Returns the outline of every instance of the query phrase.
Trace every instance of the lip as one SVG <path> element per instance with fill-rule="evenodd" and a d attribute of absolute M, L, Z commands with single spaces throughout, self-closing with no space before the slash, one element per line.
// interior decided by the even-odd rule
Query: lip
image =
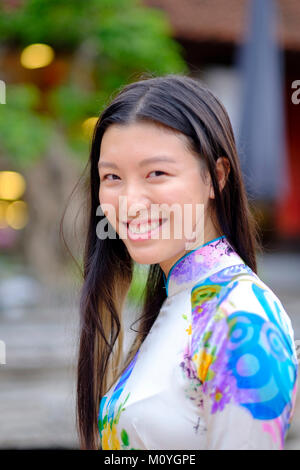
<path fill-rule="evenodd" d="M 152 222 L 158 221 L 162 222 L 156 228 L 145 233 L 137 234 L 132 234 L 129 230 L 128 225 L 130 224 L 125 224 L 127 228 L 127 235 L 130 240 L 135 241 L 147 240 L 151 239 L 152 236 L 160 231 L 160 229 L 163 224 L 167 219 L 155 219 L 157 220 L 152 220 Z M 133 225 L 137 225 L 139 224 L 135 224 Z"/>
<path fill-rule="evenodd" d="M 145 219 L 136 221 L 128 222 L 124 222 L 124 226 L 125 224 L 128 228 L 129 224 L 131 226 L 135 226 L 142 225 L 147 223 L 149 224 L 160 221 L 165 220 L 167 219 L 159 218 L 157 219 Z"/>

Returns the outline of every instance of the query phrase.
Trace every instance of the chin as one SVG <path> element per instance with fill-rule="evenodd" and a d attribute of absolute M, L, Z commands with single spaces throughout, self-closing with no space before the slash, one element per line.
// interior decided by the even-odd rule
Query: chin
<path fill-rule="evenodd" d="M 141 264 L 147 264 L 147 265 L 160 263 L 163 259 L 164 258 L 162 249 L 157 249 L 157 250 L 152 247 L 149 246 L 148 249 L 143 247 L 135 248 L 129 247 L 127 246 L 128 251 L 131 257 L 136 263 Z"/>

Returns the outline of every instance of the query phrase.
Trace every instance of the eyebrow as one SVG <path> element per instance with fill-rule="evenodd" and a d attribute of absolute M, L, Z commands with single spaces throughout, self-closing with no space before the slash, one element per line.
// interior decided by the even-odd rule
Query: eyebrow
<path fill-rule="evenodd" d="M 140 167 L 144 166 L 150 163 L 157 162 L 167 162 L 176 163 L 176 162 L 173 158 L 165 156 L 155 156 L 157 157 L 153 157 L 147 158 L 141 161 L 139 164 Z M 107 167 L 114 168 L 118 169 L 118 167 L 115 163 L 106 161 L 99 160 L 98 165 L 99 169 L 101 167 Z"/>

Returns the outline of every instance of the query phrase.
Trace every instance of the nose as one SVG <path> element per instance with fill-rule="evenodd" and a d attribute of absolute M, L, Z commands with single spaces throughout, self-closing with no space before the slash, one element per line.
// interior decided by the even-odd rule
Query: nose
<path fill-rule="evenodd" d="M 120 210 L 124 212 L 123 215 L 123 220 L 131 219 L 136 218 L 140 216 L 146 216 L 150 214 L 151 202 L 149 195 L 145 191 L 145 187 L 142 185 L 135 182 L 130 183 L 132 184 L 127 184 L 122 193 L 121 201 L 119 202 Z"/>

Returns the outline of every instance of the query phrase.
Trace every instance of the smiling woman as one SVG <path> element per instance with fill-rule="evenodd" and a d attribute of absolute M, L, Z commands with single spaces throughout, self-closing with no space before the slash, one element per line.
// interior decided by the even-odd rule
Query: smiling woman
<path fill-rule="evenodd" d="M 256 252 L 259 248 L 257 228 L 247 201 L 231 124 L 225 109 L 216 97 L 196 80 L 186 76 L 169 75 L 137 81 L 124 87 L 102 113 L 95 127 L 90 156 L 90 211 L 84 263 L 84 282 L 81 295 L 81 325 L 77 388 L 77 420 L 82 449 L 282 449 L 293 414 L 297 385 L 297 359 L 291 320 L 276 295 L 256 274 Z M 122 310 L 131 284 L 134 263 L 150 265 L 137 336 L 126 358 L 122 354 L 123 325 Z M 101 220 L 108 224 L 114 236 L 98 237 L 98 205 L 102 208 Z"/>
<path fill-rule="evenodd" d="M 121 220 L 127 225 L 127 237 L 124 242 L 131 257 L 137 262 L 143 264 L 154 264 L 159 263 L 166 274 L 174 263 L 185 253 L 185 237 L 175 237 L 175 230 L 183 233 L 184 225 L 194 228 L 196 224 L 196 212 L 197 204 L 202 204 L 204 208 L 203 231 L 199 230 L 196 246 L 221 235 L 221 229 L 215 227 L 208 213 L 209 197 L 214 197 L 212 186 L 199 179 L 200 174 L 201 160 L 188 147 L 188 141 L 186 137 L 170 128 L 146 121 L 133 124 L 121 125 L 114 124 L 110 126 L 103 136 L 100 150 L 99 169 L 100 179 L 99 196 L 100 204 L 107 207 L 109 203 L 114 209 L 116 216 L 111 219 L 107 216 L 116 231 L 120 232 L 113 222 Z M 129 214 L 139 214 L 131 217 L 124 213 L 124 221 L 120 216 L 120 196 L 125 196 Z M 226 178 L 224 167 L 221 165 L 222 157 L 218 163 L 223 186 Z M 168 224 L 168 237 L 153 237 L 160 234 Z M 185 210 L 189 205 L 191 210 L 191 220 L 183 216 Z M 153 214 L 153 207 L 164 210 Z M 114 174 L 107 173 L 109 169 L 116 169 Z M 109 180 L 108 176 L 117 176 Z M 157 156 L 161 153 L 165 156 Z"/>

